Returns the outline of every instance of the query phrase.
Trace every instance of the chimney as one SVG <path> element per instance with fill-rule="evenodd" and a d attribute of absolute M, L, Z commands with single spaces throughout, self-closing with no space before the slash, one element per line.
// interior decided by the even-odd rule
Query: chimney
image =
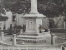
<path fill-rule="evenodd" d="M 30 13 L 38 13 L 37 6 L 37 0 L 31 0 L 31 9 Z"/>

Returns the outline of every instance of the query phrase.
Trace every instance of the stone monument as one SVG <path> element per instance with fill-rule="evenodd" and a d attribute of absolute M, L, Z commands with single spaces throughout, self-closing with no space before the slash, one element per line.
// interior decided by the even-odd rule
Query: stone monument
<path fill-rule="evenodd" d="M 28 41 L 35 41 L 35 42 L 43 40 L 48 37 L 50 37 L 50 32 L 46 32 L 40 33 L 39 30 L 40 25 L 42 25 L 42 19 L 47 16 L 43 16 L 45 15 L 39 13 L 37 9 L 37 0 L 31 0 L 31 10 L 29 14 L 25 14 L 23 17 L 26 21 L 26 25 L 25 23 L 26 27 L 26 31 L 17 37 L 23 37 L 23 39 L 21 40 Z"/>

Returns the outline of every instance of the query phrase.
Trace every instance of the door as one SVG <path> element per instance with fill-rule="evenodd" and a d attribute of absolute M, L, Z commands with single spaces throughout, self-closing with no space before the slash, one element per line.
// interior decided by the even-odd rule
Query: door
<path fill-rule="evenodd" d="M 34 30 L 34 24 L 33 20 L 29 20 L 29 30 Z"/>

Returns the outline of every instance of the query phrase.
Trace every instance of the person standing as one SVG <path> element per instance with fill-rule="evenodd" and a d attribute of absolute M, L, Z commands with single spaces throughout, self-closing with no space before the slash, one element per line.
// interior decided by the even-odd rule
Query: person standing
<path fill-rule="evenodd" d="M 15 23 L 14 28 L 14 34 L 18 33 L 17 32 L 17 25 Z"/>
<path fill-rule="evenodd" d="M 12 35 L 12 24 L 10 24 L 9 35 Z"/>
<path fill-rule="evenodd" d="M 26 30 L 26 26 L 27 25 L 23 24 L 23 34 Z"/>

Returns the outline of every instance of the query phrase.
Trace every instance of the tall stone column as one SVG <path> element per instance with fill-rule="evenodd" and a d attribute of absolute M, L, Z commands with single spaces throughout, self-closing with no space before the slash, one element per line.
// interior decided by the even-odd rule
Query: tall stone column
<path fill-rule="evenodd" d="M 38 13 L 37 6 L 37 0 L 31 0 L 31 12 L 29 13 Z"/>

